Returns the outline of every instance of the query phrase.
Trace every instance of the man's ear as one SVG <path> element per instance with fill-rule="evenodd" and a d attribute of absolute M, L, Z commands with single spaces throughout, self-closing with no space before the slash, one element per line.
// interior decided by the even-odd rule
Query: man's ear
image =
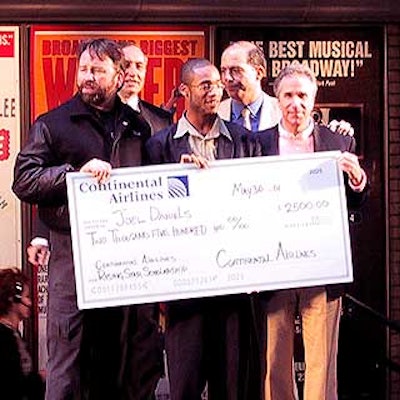
<path fill-rule="evenodd" d="M 183 97 L 187 98 L 189 95 L 189 89 L 187 85 L 183 83 L 181 83 L 178 88 L 179 92 Z"/>
<path fill-rule="evenodd" d="M 118 73 L 117 78 L 117 84 L 118 92 L 121 89 L 124 83 L 126 72 L 122 70 L 121 69 Z"/>
<path fill-rule="evenodd" d="M 267 69 L 263 66 L 259 65 L 255 67 L 257 72 L 257 78 L 260 80 L 267 77 L 266 70 Z"/>

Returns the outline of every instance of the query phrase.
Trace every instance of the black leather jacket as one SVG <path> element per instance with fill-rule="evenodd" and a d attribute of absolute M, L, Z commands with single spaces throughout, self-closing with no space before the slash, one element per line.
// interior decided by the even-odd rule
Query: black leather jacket
<path fill-rule="evenodd" d="M 16 158 L 14 173 L 14 180 L 12 188 L 20 200 L 33 204 L 38 204 L 40 217 L 50 229 L 61 231 L 69 231 L 69 226 L 66 183 L 66 173 L 73 171 L 78 171 L 85 163 L 94 158 L 110 162 L 113 167 L 133 166 L 142 165 L 147 163 L 144 153 L 144 144 L 149 135 L 148 126 L 144 123 L 139 114 L 116 98 L 114 141 L 106 130 L 95 110 L 84 103 L 78 93 L 72 99 L 38 118 L 33 125 L 30 130 L 27 142 Z"/>

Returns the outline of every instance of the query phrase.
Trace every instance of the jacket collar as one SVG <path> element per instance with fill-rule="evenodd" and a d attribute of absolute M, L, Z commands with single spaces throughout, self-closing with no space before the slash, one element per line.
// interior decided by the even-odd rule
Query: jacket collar
<path fill-rule="evenodd" d="M 118 95 L 116 96 L 114 108 L 116 115 L 116 132 L 117 136 L 121 132 L 128 129 L 133 132 L 135 136 L 141 136 L 143 135 L 148 136 L 149 127 L 137 111 L 134 110 L 130 107 L 122 102 Z M 70 111 L 71 119 L 80 118 L 89 118 L 99 123 L 100 123 L 99 119 L 96 114 L 96 109 L 85 103 L 78 92 L 71 100 L 70 105 Z"/>
<path fill-rule="evenodd" d="M 71 110 L 71 118 L 77 117 L 88 116 L 96 117 L 96 109 L 84 102 L 80 94 L 76 93 L 72 99 L 70 104 Z M 122 102 L 118 96 L 116 96 L 114 110 L 116 110 L 116 114 L 119 115 L 124 107 Z"/>
<path fill-rule="evenodd" d="M 316 124 L 315 123 L 311 134 L 313 135 L 314 145 L 314 151 L 317 152 L 323 151 L 327 151 L 331 150 L 331 144 L 327 138 L 326 135 L 321 135 L 321 130 L 319 125 Z M 277 150 L 276 151 L 277 155 L 279 152 L 279 134 L 278 125 L 277 125 L 274 130 L 274 134 L 272 139 L 273 141 L 273 148 Z"/>

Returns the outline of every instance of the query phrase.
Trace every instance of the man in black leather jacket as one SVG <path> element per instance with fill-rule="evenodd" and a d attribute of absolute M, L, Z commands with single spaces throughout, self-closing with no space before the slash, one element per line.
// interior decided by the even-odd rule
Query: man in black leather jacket
<path fill-rule="evenodd" d="M 77 86 L 79 91 L 72 99 L 37 119 L 30 130 L 28 140 L 16 159 L 13 190 L 20 199 L 32 204 L 38 204 L 40 217 L 50 229 L 52 252 L 49 268 L 48 349 L 47 385 L 46 398 L 50 400 L 87 398 L 94 399 L 117 399 L 122 397 L 118 377 L 121 362 L 119 341 L 122 316 L 122 307 L 83 311 L 77 309 L 75 284 L 67 203 L 66 174 L 71 171 L 88 172 L 100 181 L 108 180 L 112 167 L 137 166 L 146 163 L 143 146 L 150 133 L 147 125 L 139 118 L 137 113 L 121 102 L 117 94 L 123 83 L 125 62 L 121 48 L 113 41 L 102 39 L 92 39 L 82 43 L 78 52 Z M 153 318 L 153 310 L 148 306 L 137 306 L 138 324 L 147 334 L 138 334 L 138 347 L 145 350 L 137 360 L 135 399 L 148 399 L 152 394 L 160 374 L 161 365 L 157 322 Z"/>

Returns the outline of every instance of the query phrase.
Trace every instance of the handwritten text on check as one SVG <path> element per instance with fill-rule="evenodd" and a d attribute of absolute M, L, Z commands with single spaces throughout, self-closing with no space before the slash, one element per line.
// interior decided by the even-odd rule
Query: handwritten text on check
<path fill-rule="evenodd" d="M 216 161 L 208 170 L 198 170 L 194 166 L 174 165 L 115 169 L 107 184 L 99 184 L 92 178 L 80 173 L 70 173 L 67 177 L 78 301 L 79 308 L 90 308 L 275 289 L 352 281 L 352 266 L 343 175 L 336 163 L 337 151 L 290 157 L 264 157 L 249 159 Z"/>

